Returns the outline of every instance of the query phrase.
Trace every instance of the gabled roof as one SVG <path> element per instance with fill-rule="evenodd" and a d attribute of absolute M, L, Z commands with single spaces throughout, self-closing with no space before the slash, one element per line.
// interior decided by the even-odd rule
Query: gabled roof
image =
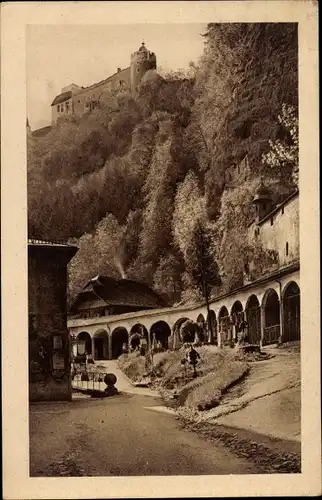
<path fill-rule="evenodd" d="M 34 137 L 42 137 L 46 135 L 51 131 L 52 127 L 51 125 L 47 126 L 35 130 L 30 134 Z"/>
<path fill-rule="evenodd" d="M 164 300 L 146 284 L 131 280 L 125 279 L 118 280 L 116 279 L 100 275 L 90 280 L 77 297 L 72 306 L 71 311 L 77 309 L 77 305 L 82 298 L 86 294 L 90 293 L 105 301 L 107 305 L 123 306 L 146 309 L 158 308 L 166 306 Z"/>
<path fill-rule="evenodd" d="M 70 91 L 66 91 L 68 92 L 64 92 L 55 97 L 55 98 L 52 103 L 51 106 L 61 103 L 71 98 L 72 96 L 72 92 Z"/>

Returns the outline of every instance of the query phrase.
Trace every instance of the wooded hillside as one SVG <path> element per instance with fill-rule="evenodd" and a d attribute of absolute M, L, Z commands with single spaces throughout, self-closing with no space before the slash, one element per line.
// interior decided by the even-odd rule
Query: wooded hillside
<path fill-rule="evenodd" d="M 196 223 L 201 221 L 209 246 L 213 267 L 217 272 L 211 274 L 213 292 L 228 290 L 241 284 L 244 261 L 248 255 L 262 254 L 260 262 L 268 266 L 274 257 L 246 244 L 246 229 L 251 217 L 250 202 L 261 177 L 268 184 L 274 184 L 277 195 L 293 190 L 297 179 L 298 157 L 297 129 L 298 83 L 298 49 L 296 24 L 209 24 L 204 35 L 204 53 L 185 77 L 174 73 L 165 77 L 152 73 L 143 79 L 136 97 L 123 93 L 106 95 L 101 107 L 81 117 L 62 118 L 45 137 L 28 136 L 28 171 L 29 235 L 37 238 L 70 239 L 79 245 L 79 251 L 70 265 L 70 292 L 73 296 L 88 279 L 99 273 L 116 277 L 122 275 L 149 283 L 172 303 L 200 297 L 193 270 L 195 259 Z M 249 178 L 242 185 L 228 186 L 224 171 L 247 156 L 251 171 Z"/>

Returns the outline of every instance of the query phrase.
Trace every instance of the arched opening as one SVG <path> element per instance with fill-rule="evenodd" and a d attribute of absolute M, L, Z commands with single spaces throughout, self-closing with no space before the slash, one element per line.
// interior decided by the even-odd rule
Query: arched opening
<path fill-rule="evenodd" d="M 233 335 L 235 340 L 237 340 L 237 335 L 240 330 L 240 326 L 241 326 L 244 319 L 244 314 L 243 307 L 240 301 L 238 300 L 236 301 L 235 301 L 231 309 L 231 315 L 230 313 L 231 318 L 231 322 L 233 330 L 234 335 Z"/>
<path fill-rule="evenodd" d="M 207 321 L 208 341 L 211 343 L 217 343 L 217 320 L 215 312 L 211 309 L 208 314 Z M 211 329 L 210 327 L 211 324 Z"/>
<path fill-rule="evenodd" d="M 180 345 L 182 341 L 180 333 L 181 326 L 187 321 L 191 321 L 186 317 L 182 317 L 175 322 L 173 326 L 173 330 L 174 346 L 176 346 Z"/>
<path fill-rule="evenodd" d="M 246 319 L 248 326 L 248 332 L 247 339 L 249 343 L 254 344 L 259 344 L 261 337 L 261 317 L 260 304 L 256 295 L 252 294 L 249 298 L 247 302 L 245 310 L 246 310 Z"/>
<path fill-rule="evenodd" d="M 283 321 L 284 325 L 283 332 L 283 342 L 300 341 L 300 289 L 296 282 L 289 282 L 284 290 L 283 299 Z"/>
<path fill-rule="evenodd" d="M 266 345 L 276 343 L 279 341 L 280 333 L 280 304 L 277 292 L 273 289 L 268 289 L 265 293 L 263 300 L 264 314 L 265 321 L 264 330 L 264 335 L 263 344 Z"/>
<path fill-rule="evenodd" d="M 148 339 L 148 331 L 144 325 L 139 323 L 137 323 L 131 328 L 130 333 L 130 346 L 131 350 L 135 350 L 139 348 L 142 342 L 142 339 L 146 339 L 144 343 L 147 343 Z"/>
<path fill-rule="evenodd" d="M 238 325 L 243 321 L 244 317 L 243 307 L 240 301 L 238 300 L 236 301 L 235 301 L 231 309 L 231 318 L 234 325 Z"/>
<path fill-rule="evenodd" d="M 125 327 L 118 327 L 113 330 L 111 337 L 112 347 L 112 359 L 117 359 L 124 351 L 124 343 L 127 349 L 128 346 L 128 333 Z"/>
<path fill-rule="evenodd" d="M 182 322 L 180 327 L 179 334 L 181 342 L 186 343 L 191 343 L 195 342 L 196 334 L 199 333 L 199 328 L 197 323 L 189 319 L 185 320 L 187 321 Z"/>
<path fill-rule="evenodd" d="M 224 306 L 222 306 L 219 312 L 218 317 L 219 324 L 219 328 L 221 335 L 221 340 L 222 344 L 228 343 L 231 339 L 231 323 L 229 314 L 227 308 Z"/>
<path fill-rule="evenodd" d="M 94 335 L 94 359 L 97 360 L 101 360 L 108 359 L 108 335 L 107 331 L 103 330 L 98 330 Z"/>
<path fill-rule="evenodd" d="M 88 332 L 82 331 L 84 332 L 80 332 L 77 336 L 77 354 L 75 355 L 82 355 L 86 354 L 91 355 L 92 353 L 92 340 L 90 335 Z"/>
<path fill-rule="evenodd" d="M 169 337 L 171 334 L 171 330 L 168 324 L 164 321 L 158 321 L 151 326 L 150 333 L 151 338 L 153 346 L 160 347 L 164 349 L 168 349 L 168 341 Z"/>
<path fill-rule="evenodd" d="M 199 329 L 198 334 L 198 336 L 201 342 L 206 342 L 208 338 L 207 332 L 207 328 L 205 319 L 203 315 L 204 314 L 199 314 L 196 321 Z"/>

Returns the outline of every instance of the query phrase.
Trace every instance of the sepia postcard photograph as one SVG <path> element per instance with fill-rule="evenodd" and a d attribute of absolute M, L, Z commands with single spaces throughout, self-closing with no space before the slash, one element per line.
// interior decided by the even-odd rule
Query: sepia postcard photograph
<path fill-rule="evenodd" d="M 1 21 L 2 270 L 4 499 L 256 496 L 277 495 L 294 496 L 321 494 L 320 368 L 318 91 L 317 4 L 311 1 L 284 1 L 134 2 L 36 2 L 3 4 Z"/>

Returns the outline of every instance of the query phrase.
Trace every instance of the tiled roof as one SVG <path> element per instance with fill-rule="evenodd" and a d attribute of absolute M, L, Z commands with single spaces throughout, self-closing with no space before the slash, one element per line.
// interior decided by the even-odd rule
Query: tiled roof
<path fill-rule="evenodd" d="M 48 126 L 46 126 L 35 130 L 30 134 L 34 137 L 42 137 L 49 133 L 52 128 L 50 125 Z"/>
<path fill-rule="evenodd" d="M 156 292 L 155 292 L 146 284 L 126 279 L 119 280 L 103 276 L 98 276 L 89 282 L 78 296 L 79 300 L 81 295 L 87 292 L 93 292 L 102 299 L 109 305 L 118 305 L 146 309 L 163 307 L 166 305 Z M 75 306 L 78 301 L 76 298 Z"/>
<path fill-rule="evenodd" d="M 55 97 L 55 98 L 52 103 L 51 106 L 61 103 L 71 98 L 72 96 L 72 92 L 70 91 L 66 91 L 68 92 L 64 92 Z"/>

